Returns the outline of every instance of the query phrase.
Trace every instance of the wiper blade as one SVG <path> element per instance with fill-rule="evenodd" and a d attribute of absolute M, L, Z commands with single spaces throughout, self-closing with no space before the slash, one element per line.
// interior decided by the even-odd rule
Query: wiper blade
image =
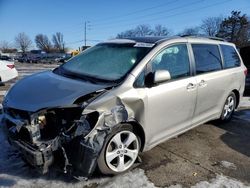
<path fill-rule="evenodd" d="M 86 81 L 88 81 L 92 83 L 117 83 L 114 81 L 110 80 L 106 80 L 93 77 L 87 75 L 72 73 L 74 72 L 67 71 L 61 67 L 58 68 L 54 70 L 56 71 L 56 72 L 67 77 L 79 79 Z"/>

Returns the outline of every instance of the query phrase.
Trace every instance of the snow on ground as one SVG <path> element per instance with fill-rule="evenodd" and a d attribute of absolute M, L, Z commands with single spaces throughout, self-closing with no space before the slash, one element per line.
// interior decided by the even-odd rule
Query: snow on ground
<path fill-rule="evenodd" d="M 236 165 L 233 163 L 226 161 L 221 161 L 220 164 L 224 167 L 229 169 L 233 169 L 233 170 L 237 169 Z"/>
<path fill-rule="evenodd" d="M 144 170 L 138 168 L 132 171 L 126 173 L 122 175 L 116 176 L 114 177 L 104 184 L 101 184 L 100 187 L 109 188 L 118 188 L 116 187 L 123 188 L 133 188 L 131 187 L 138 188 L 142 187 L 145 188 L 155 188 L 154 184 L 148 180 L 147 176 L 144 174 Z"/>
<path fill-rule="evenodd" d="M 193 188 L 250 188 L 250 187 L 245 185 L 241 182 L 224 176 L 222 175 L 216 175 L 218 176 L 210 181 L 211 182 L 203 181 L 196 184 L 197 185 L 190 187 Z"/>

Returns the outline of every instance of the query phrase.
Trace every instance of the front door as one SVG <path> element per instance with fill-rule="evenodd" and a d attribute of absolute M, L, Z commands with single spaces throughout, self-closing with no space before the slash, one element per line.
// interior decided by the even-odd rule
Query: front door
<path fill-rule="evenodd" d="M 168 81 L 145 89 L 148 97 L 147 112 L 147 124 L 146 128 L 150 135 L 148 135 L 148 141 L 150 145 L 154 145 L 163 140 L 187 128 L 191 125 L 194 112 L 195 108 L 197 89 L 196 82 L 195 78 L 191 76 L 190 71 L 190 63 L 187 46 L 185 43 L 178 44 L 172 45 L 162 50 L 159 54 L 154 57 L 150 63 L 151 71 L 154 72 L 158 70 L 168 70 L 172 78 Z"/>

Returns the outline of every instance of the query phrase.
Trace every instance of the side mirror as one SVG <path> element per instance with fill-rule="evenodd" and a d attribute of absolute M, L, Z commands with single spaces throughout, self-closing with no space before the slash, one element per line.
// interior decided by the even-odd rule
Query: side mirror
<path fill-rule="evenodd" d="M 165 70 L 159 70 L 155 71 L 155 72 L 153 76 L 153 83 L 156 84 L 161 83 L 167 81 L 171 79 L 171 75 L 170 75 L 169 71 Z"/>

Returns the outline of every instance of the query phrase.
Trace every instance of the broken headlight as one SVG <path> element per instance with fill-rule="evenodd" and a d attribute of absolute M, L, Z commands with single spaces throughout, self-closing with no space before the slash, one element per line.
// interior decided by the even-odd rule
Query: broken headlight
<path fill-rule="evenodd" d="M 37 118 L 40 129 L 46 128 L 45 127 L 47 121 L 46 120 L 46 119 L 45 115 L 39 115 L 41 116 L 37 116 L 39 117 Z"/>

